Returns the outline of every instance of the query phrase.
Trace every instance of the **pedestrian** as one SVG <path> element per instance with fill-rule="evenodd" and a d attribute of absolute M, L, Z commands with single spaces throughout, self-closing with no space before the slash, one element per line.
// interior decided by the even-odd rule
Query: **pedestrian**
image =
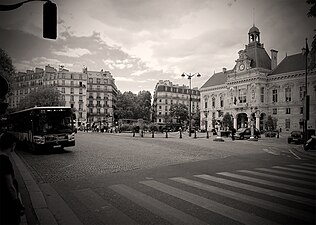
<path fill-rule="evenodd" d="M 20 195 L 17 181 L 15 177 L 13 166 L 10 160 L 9 155 L 14 151 L 16 144 L 16 140 L 13 135 L 8 133 L 0 134 L 0 224 L 15 224 L 15 225 L 20 223 L 20 216 L 24 214 L 24 207 L 22 203 Z"/>
<path fill-rule="evenodd" d="M 236 130 L 233 126 L 231 129 L 232 142 L 233 141 L 235 140 L 235 136 Z"/>

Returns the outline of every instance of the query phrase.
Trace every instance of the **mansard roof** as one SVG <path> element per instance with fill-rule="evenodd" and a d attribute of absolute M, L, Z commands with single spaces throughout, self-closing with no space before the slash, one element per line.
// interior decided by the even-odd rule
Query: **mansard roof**
<path fill-rule="evenodd" d="M 253 46 L 249 44 L 246 48 L 245 51 L 246 55 L 250 58 L 252 59 L 251 64 L 250 66 L 253 68 L 258 68 L 271 69 L 271 60 L 269 56 L 264 48 L 259 46 Z M 255 42 L 254 44 L 256 44 Z"/>
<path fill-rule="evenodd" d="M 269 75 L 281 74 L 284 73 L 296 71 L 305 70 L 305 56 L 301 53 L 297 53 L 297 54 L 286 56 L 277 66 Z"/>
<path fill-rule="evenodd" d="M 225 84 L 227 80 L 227 74 L 231 72 L 231 70 L 227 70 L 229 71 L 224 72 L 226 73 L 222 72 L 216 73 L 211 76 L 201 88 L 201 89 L 214 86 L 219 85 Z"/>

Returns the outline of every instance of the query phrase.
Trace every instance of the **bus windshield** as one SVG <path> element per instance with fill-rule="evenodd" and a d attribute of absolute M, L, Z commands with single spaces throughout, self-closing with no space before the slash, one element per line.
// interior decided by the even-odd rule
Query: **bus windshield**
<path fill-rule="evenodd" d="M 40 134 L 51 134 L 68 133 L 72 133 L 73 131 L 73 121 L 71 113 L 70 113 L 66 111 L 44 111 L 44 110 L 35 116 L 33 123 L 34 123 L 33 126 L 35 133 Z"/>

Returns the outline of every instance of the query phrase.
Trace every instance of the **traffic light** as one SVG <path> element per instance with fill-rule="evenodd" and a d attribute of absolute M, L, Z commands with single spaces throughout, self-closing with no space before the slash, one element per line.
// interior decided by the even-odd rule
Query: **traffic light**
<path fill-rule="evenodd" d="M 52 1 L 47 1 L 43 6 L 43 37 L 45 38 L 52 39 L 56 39 L 57 37 L 57 8 L 56 4 L 51 2 Z"/>

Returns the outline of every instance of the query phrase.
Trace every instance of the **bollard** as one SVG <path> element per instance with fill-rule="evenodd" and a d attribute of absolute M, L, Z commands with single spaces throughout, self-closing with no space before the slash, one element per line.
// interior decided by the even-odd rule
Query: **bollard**
<path fill-rule="evenodd" d="M 182 136 L 182 131 L 180 129 L 180 135 L 179 137 L 181 140 Z"/>
<path fill-rule="evenodd" d="M 206 134 L 207 132 L 206 138 L 209 139 L 209 134 L 207 130 Z"/>
<path fill-rule="evenodd" d="M 154 138 L 154 130 L 152 130 L 152 138 Z"/>
<path fill-rule="evenodd" d="M 143 137 L 144 136 L 143 129 L 141 132 L 141 137 Z"/>
<path fill-rule="evenodd" d="M 168 138 L 168 133 L 166 129 L 166 136 L 164 137 Z"/>
<path fill-rule="evenodd" d="M 133 137 L 135 137 L 135 132 L 133 130 Z"/>
<path fill-rule="evenodd" d="M 194 138 L 197 138 L 196 131 L 195 129 L 194 134 Z"/>

